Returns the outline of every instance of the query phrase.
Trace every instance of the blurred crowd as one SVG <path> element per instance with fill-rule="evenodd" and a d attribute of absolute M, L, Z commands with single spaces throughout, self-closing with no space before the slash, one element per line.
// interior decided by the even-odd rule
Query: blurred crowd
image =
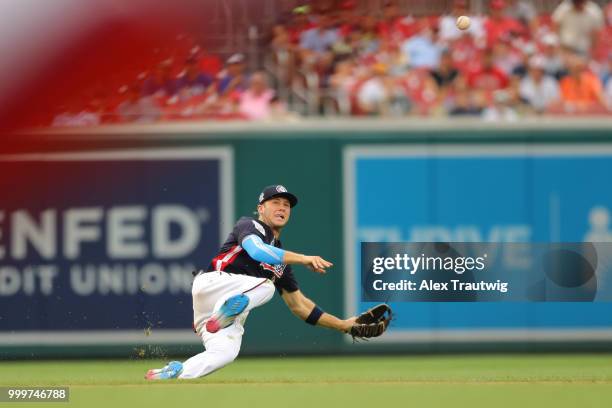
<path fill-rule="evenodd" d="M 150 71 L 141 72 L 131 84 L 121 86 L 116 93 L 111 88 L 111 94 L 100 89 L 97 94 L 84 103 L 76 101 L 71 106 L 63 106 L 53 120 L 52 125 L 60 127 L 81 126 L 93 126 L 105 123 L 148 123 L 173 120 L 206 119 L 222 120 L 227 119 L 240 119 L 253 120 L 269 118 L 285 114 L 284 106 L 279 103 L 269 85 L 267 76 L 262 71 L 246 72 L 244 55 L 239 53 L 231 55 L 224 63 L 216 56 L 203 56 L 198 46 L 192 46 L 183 62 L 176 58 L 168 58 L 159 63 Z"/>
<path fill-rule="evenodd" d="M 291 81 L 297 73 L 316 73 L 321 95 L 330 96 L 341 106 L 348 106 L 352 115 L 385 115 L 390 116 L 421 115 L 480 116 L 487 120 L 514 120 L 528 114 L 609 114 L 612 104 L 612 4 L 608 4 L 604 10 L 592 0 L 563 0 L 552 14 L 538 14 L 531 1 L 517 0 L 490 0 L 487 15 L 472 15 L 468 0 L 455 0 L 448 15 L 419 17 L 403 13 L 396 1 L 387 1 L 380 16 L 358 14 L 353 1 L 340 1 L 335 9 L 321 12 L 307 6 L 296 9 L 275 27 L 271 44 L 277 52 L 289 55 L 284 64 Z M 463 31 L 456 28 L 456 18 L 462 15 L 470 16 L 470 28 Z"/>
<path fill-rule="evenodd" d="M 146 123 L 175 120 L 232 119 L 259 120 L 291 117 L 286 100 L 278 100 L 276 89 L 288 89 L 305 74 L 316 77 L 315 88 L 308 91 L 320 99 L 317 114 L 324 113 L 323 99 L 333 100 L 336 112 L 353 115 L 394 116 L 420 115 L 439 116 L 477 116 L 487 120 L 516 120 L 525 115 L 544 114 L 609 114 L 612 110 L 612 2 L 603 9 L 591 0 L 563 0 L 551 14 L 538 13 L 530 0 L 490 0 L 486 15 L 473 15 L 468 0 L 454 0 L 448 15 L 414 16 L 403 12 L 396 1 L 387 1 L 378 15 L 362 13 L 352 0 L 327 1 L 325 10 L 306 3 L 281 16 L 279 22 L 273 26 L 267 47 L 283 75 L 273 79 L 262 71 L 248 71 L 244 54 L 236 53 L 224 59 L 204 52 L 195 41 L 182 38 L 170 58 L 142 61 L 146 66 L 123 76 L 120 82 L 108 83 L 89 93 L 85 100 L 72 101 L 59 108 L 52 121 L 53 126 L 91 126 L 106 123 Z M 468 15 L 472 23 L 466 31 L 456 28 L 456 17 Z"/>

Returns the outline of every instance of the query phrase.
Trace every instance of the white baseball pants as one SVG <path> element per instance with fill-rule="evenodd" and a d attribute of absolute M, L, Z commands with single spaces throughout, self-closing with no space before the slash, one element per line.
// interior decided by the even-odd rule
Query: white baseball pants
<path fill-rule="evenodd" d="M 194 317 L 194 325 L 204 344 L 205 351 L 190 358 L 183 363 L 183 370 L 179 378 L 184 379 L 190 379 L 204 376 L 232 362 L 238 356 L 244 331 L 244 323 L 250 310 L 266 303 L 273 297 L 275 288 L 272 282 L 268 279 L 223 272 L 200 273 L 194 280 L 192 290 Z M 233 324 L 215 333 L 210 333 L 205 330 L 205 322 L 219 309 L 228 298 L 242 293 L 249 297 L 249 303 L 246 309 L 238 316 Z"/>

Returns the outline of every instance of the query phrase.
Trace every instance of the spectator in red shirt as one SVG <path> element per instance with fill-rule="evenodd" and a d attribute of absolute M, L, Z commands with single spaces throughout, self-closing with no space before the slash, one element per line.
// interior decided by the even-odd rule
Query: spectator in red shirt
<path fill-rule="evenodd" d="M 525 27 L 515 19 L 504 15 L 506 4 L 504 0 L 492 0 L 490 4 L 490 15 L 486 20 L 484 24 L 487 40 L 487 47 L 493 47 L 499 40 L 504 39 L 509 40 L 513 34 L 521 34 L 525 32 Z"/>
<path fill-rule="evenodd" d="M 479 47 L 474 37 L 470 35 L 464 35 L 453 41 L 450 45 L 450 49 L 453 60 L 459 70 L 463 72 L 470 72 L 479 68 L 481 64 L 480 63 L 482 51 Z"/>
<path fill-rule="evenodd" d="M 509 78 L 505 73 L 494 65 L 494 57 L 492 49 L 487 49 L 482 56 L 482 64 L 481 68 L 470 73 L 468 77 L 468 82 L 470 87 L 484 91 L 489 94 L 496 90 L 503 89 L 507 87 L 509 83 Z"/>
<path fill-rule="evenodd" d="M 355 1 L 351 0 L 347 0 L 340 3 L 340 7 L 336 14 L 336 22 L 338 27 L 339 35 L 344 38 L 350 34 L 355 28 L 359 23 L 359 16 L 356 12 L 355 8 L 356 6 Z"/>
<path fill-rule="evenodd" d="M 597 60 L 601 61 L 605 61 L 610 53 L 612 53 L 612 1 L 604 8 L 605 20 L 605 24 L 602 30 L 600 30 L 594 51 L 594 56 Z"/>
<path fill-rule="evenodd" d="M 379 36 L 385 40 L 399 42 L 409 37 L 417 32 L 418 28 L 417 21 L 410 15 L 406 16 L 402 16 L 397 1 L 387 1 L 384 6 L 383 11 L 383 16 L 382 20 L 378 22 L 377 28 Z"/>

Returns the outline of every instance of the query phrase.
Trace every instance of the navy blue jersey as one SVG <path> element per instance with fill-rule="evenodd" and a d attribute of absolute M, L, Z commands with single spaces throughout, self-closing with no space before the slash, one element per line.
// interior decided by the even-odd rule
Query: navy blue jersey
<path fill-rule="evenodd" d="M 221 247 L 217 256 L 213 259 L 208 267 L 207 271 L 223 271 L 235 274 L 243 274 L 251 276 L 267 278 L 272 280 L 275 286 L 280 293 L 284 290 L 288 292 L 293 292 L 298 290 L 298 285 L 292 272 L 291 266 L 283 264 L 276 265 L 272 265 L 254 260 L 240 245 L 245 237 L 254 234 L 261 238 L 264 243 L 280 248 L 282 248 L 280 240 L 276 240 L 270 227 L 258 220 L 248 217 L 242 217 L 238 221 L 229 235 L 225 242 Z"/>

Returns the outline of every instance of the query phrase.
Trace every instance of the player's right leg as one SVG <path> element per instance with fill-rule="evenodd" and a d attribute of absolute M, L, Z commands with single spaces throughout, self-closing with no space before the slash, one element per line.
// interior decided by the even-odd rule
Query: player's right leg
<path fill-rule="evenodd" d="M 208 331 L 214 333 L 228 326 L 241 314 L 249 311 L 268 302 L 274 294 L 275 289 L 271 280 L 243 275 L 214 272 L 198 275 L 194 281 L 192 290 L 194 317 L 194 326 L 198 334 Z"/>
<path fill-rule="evenodd" d="M 274 293 L 274 286 L 270 280 L 240 275 L 230 275 L 230 279 L 237 280 L 237 284 L 242 293 L 231 296 L 224 300 L 225 296 L 220 299 L 215 306 L 213 314 L 206 322 L 205 328 L 207 332 L 214 333 L 231 325 L 240 314 L 267 303 L 272 297 Z"/>
<path fill-rule="evenodd" d="M 173 371 L 171 377 L 160 373 L 168 366 L 158 370 L 150 370 L 151 376 L 145 378 L 154 379 L 181 378 L 181 379 L 196 378 L 206 375 L 232 362 L 238 356 L 244 331 L 243 325 L 249 311 L 268 302 L 273 296 L 275 288 L 270 280 L 242 275 L 238 275 L 215 272 L 197 275 L 192 287 L 194 318 L 194 326 L 198 335 L 202 338 L 206 350 L 182 363 L 180 372 Z M 229 320 L 224 320 L 225 324 L 230 325 L 220 329 L 213 333 L 206 330 L 206 324 L 213 316 L 218 315 L 225 308 L 231 316 Z"/>
<path fill-rule="evenodd" d="M 231 297 L 224 301 L 221 307 L 213 313 L 213 314 L 207 321 L 205 327 L 206 331 L 210 333 L 215 333 L 224 328 L 230 326 L 238 315 L 245 311 L 250 301 L 249 297 L 243 294 L 238 294 Z"/>

